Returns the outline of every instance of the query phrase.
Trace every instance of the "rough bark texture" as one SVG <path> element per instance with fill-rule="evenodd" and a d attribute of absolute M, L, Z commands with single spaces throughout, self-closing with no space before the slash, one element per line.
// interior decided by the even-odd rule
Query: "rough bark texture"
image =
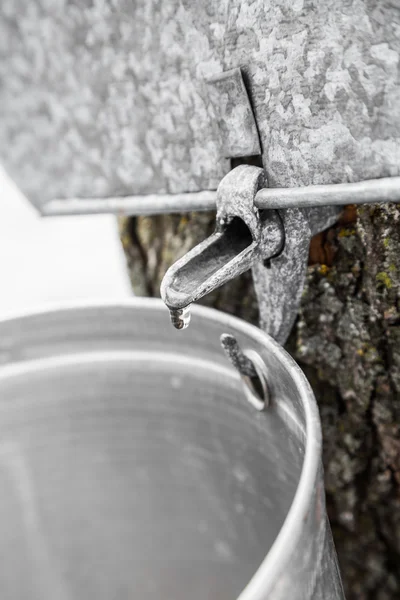
<path fill-rule="evenodd" d="M 305 371 L 313 387 L 320 407 L 324 438 L 324 460 L 328 507 L 348 600 L 391 600 L 400 596 L 400 257 L 400 208 L 391 206 L 348 208 L 338 225 L 314 238 L 310 252 L 310 265 L 300 316 L 287 347 Z M 137 294 L 158 295 L 161 278 L 170 264 L 214 229 L 214 214 L 202 214 L 121 220 L 121 236 L 128 258 L 133 285 Z M 250 272 L 204 299 L 205 303 L 240 316 L 252 322 L 257 322 L 257 308 Z"/>

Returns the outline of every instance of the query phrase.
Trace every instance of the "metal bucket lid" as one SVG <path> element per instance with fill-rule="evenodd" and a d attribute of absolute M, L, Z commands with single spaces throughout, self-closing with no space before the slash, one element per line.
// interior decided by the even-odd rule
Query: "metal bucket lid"
<path fill-rule="evenodd" d="M 398 122 L 400 85 L 397 75 L 399 56 L 398 34 L 395 29 L 400 10 L 393 4 L 371 10 L 368 3 L 350 3 L 346 0 L 331 3 L 275 2 L 234 0 L 228 4 L 212 0 L 200 3 L 147 0 L 132 2 L 52 2 L 41 0 L 27 6 L 25 0 L 3 0 L 0 18 L 0 65 L 1 87 L 0 152 L 1 160 L 24 193 L 39 206 L 55 198 L 132 196 L 136 194 L 171 193 L 215 189 L 229 168 L 205 80 L 229 70 L 240 68 L 247 87 L 260 138 L 263 164 L 271 187 L 287 187 L 368 179 L 400 174 Z"/>

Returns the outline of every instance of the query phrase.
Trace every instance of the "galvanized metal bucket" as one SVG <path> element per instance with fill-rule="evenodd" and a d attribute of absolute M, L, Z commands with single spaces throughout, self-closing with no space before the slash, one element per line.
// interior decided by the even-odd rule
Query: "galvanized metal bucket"
<path fill-rule="evenodd" d="M 63 308 L 5 319 L 0 324 L 0 500 L 0 594 L 5 600 L 110 599 L 124 598 L 190 600 L 274 600 L 341 599 L 343 593 L 324 502 L 320 422 L 312 391 L 298 366 L 278 344 L 258 329 L 226 314 L 195 306 L 191 328 L 179 333 L 171 328 L 166 309 L 160 301 L 144 299 L 116 305 L 97 305 Z M 233 333 L 243 349 L 255 351 L 265 366 L 272 403 L 260 413 L 246 398 L 243 381 L 221 351 L 219 339 L 221 333 Z"/>

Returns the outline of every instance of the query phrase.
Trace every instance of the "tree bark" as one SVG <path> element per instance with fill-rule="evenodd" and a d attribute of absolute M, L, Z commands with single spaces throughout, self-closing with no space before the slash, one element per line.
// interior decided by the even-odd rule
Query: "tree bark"
<path fill-rule="evenodd" d="M 310 264 L 300 314 L 287 347 L 304 370 L 312 385 L 320 408 L 324 439 L 324 461 L 328 511 L 332 526 L 348 600 L 392 600 L 400 595 L 400 255 L 400 208 L 393 206 L 348 207 L 336 226 L 314 238 L 310 251 Z M 199 213 L 186 216 L 175 215 L 120 220 L 121 237 L 128 259 L 135 294 L 158 296 L 161 280 L 168 266 L 214 230 L 214 214 Z M 204 303 L 256 323 L 258 309 L 249 272 L 205 298 Z"/>

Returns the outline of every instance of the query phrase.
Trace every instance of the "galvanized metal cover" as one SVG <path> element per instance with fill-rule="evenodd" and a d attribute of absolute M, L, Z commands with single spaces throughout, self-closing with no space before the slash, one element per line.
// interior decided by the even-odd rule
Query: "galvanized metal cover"
<path fill-rule="evenodd" d="M 191 2 L 184 0 L 31 0 L 3 0 L 0 15 L 0 157 L 6 168 L 24 192 L 38 205 L 55 197 L 129 195 L 137 193 L 191 191 L 215 188 L 230 167 L 222 148 L 205 80 L 223 71 L 240 67 L 246 80 L 260 135 L 263 159 L 271 187 L 352 181 L 400 174 L 400 86 L 399 75 L 400 33 L 400 5 L 384 0 L 322 1 L 304 0 L 243 0 Z"/>

